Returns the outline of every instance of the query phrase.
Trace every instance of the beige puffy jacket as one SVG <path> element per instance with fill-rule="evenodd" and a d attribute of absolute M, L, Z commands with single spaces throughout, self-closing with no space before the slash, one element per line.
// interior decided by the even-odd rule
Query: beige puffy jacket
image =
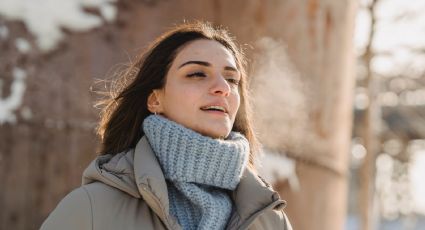
<path fill-rule="evenodd" d="M 143 137 L 138 143 L 135 149 L 114 156 L 108 155 L 100 156 L 93 161 L 85 171 L 83 175 L 83 185 L 70 193 L 62 200 L 41 226 L 42 230 L 62 229 L 97 230 L 117 229 L 122 230 L 163 230 L 167 229 L 174 230 L 182 229 L 175 218 L 170 215 L 167 188 L 163 173 L 147 139 Z M 250 170 L 246 169 L 238 186 L 232 193 L 232 198 L 234 202 L 234 210 L 225 229 L 236 229 L 269 230 L 273 229 L 292 230 L 291 226 L 286 216 L 282 210 L 285 205 L 284 201 L 280 199 L 278 194 L 272 190 Z"/>

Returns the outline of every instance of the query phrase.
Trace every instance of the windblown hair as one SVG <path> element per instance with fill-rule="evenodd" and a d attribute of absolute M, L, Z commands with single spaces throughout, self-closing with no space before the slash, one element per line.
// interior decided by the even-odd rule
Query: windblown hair
<path fill-rule="evenodd" d="M 248 98 L 246 68 L 246 60 L 242 50 L 226 30 L 222 28 L 215 28 L 208 23 L 200 22 L 186 23 L 176 26 L 157 38 L 140 57 L 124 71 L 118 75 L 116 80 L 113 83 L 107 98 L 102 100 L 97 103 L 102 109 L 100 113 L 100 120 L 97 127 L 97 133 L 100 137 L 101 143 L 99 154 L 116 154 L 135 147 L 140 138 L 144 135 L 143 129 L 141 127 L 144 119 L 151 114 L 147 107 L 147 100 L 149 95 L 156 89 L 161 89 L 165 86 L 167 73 L 173 61 L 177 54 L 184 46 L 193 41 L 201 39 L 213 40 L 220 43 L 232 53 L 236 61 L 237 67 L 241 74 L 241 80 L 239 86 L 239 90 L 241 101 L 232 130 L 242 133 L 246 137 L 250 144 L 251 151 L 249 159 L 249 164 L 253 169 L 254 157 L 259 149 L 259 145 L 253 131 L 251 120 L 251 113 Z"/>

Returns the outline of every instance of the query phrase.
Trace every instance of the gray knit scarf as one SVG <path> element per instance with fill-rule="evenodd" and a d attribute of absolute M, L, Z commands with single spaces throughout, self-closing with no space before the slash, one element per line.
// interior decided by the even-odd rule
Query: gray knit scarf
<path fill-rule="evenodd" d="M 241 133 L 233 132 L 224 140 L 210 138 L 202 135 L 177 123 L 159 115 L 150 115 L 143 121 L 143 129 L 158 159 L 166 178 L 170 205 L 170 213 L 176 217 L 183 229 L 206 229 L 210 230 L 217 229 L 224 229 L 232 210 L 232 202 L 226 191 L 235 189 L 239 182 L 243 171 L 246 166 L 249 153 L 249 143 Z"/>

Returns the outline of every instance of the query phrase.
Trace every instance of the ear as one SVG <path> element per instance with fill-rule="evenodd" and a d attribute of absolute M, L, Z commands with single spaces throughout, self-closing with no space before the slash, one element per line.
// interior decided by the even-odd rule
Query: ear
<path fill-rule="evenodd" d="M 153 91 L 148 97 L 147 102 L 147 106 L 148 110 L 152 113 L 162 113 L 163 109 L 162 108 L 162 104 L 160 100 L 159 95 L 160 92 L 157 90 L 153 90 Z"/>

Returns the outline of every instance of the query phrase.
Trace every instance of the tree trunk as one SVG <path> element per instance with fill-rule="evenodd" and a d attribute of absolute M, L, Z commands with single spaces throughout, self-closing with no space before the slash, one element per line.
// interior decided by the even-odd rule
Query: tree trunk
<path fill-rule="evenodd" d="M 284 149 L 289 155 L 297 159 L 296 172 L 298 176 L 300 187 L 298 191 L 291 190 L 287 182 L 277 183 L 277 188 L 288 202 L 287 211 L 295 229 L 307 230 L 312 229 L 344 229 L 346 209 L 348 157 L 350 150 L 352 115 L 352 99 L 354 83 L 353 26 L 356 5 L 352 2 L 346 1 L 295 1 L 287 4 L 282 8 L 289 11 L 287 18 L 282 16 L 275 20 L 286 22 L 278 34 L 287 42 L 289 53 L 301 75 L 303 83 L 308 90 L 306 104 L 306 112 L 309 118 L 305 127 L 298 135 L 298 146 L 291 148 Z M 285 10 L 279 13 L 285 15 Z M 282 136 L 282 143 L 286 138 Z M 292 132 L 286 132 L 290 136 Z"/>

